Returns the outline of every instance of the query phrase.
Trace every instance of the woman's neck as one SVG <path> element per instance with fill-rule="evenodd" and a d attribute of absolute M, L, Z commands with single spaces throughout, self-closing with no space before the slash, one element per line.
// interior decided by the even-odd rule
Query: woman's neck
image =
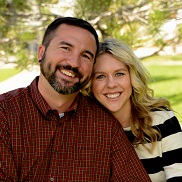
<path fill-rule="evenodd" d="M 130 116 L 132 115 L 131 112 L 131 106 L 130 104 L 126 106 L 122 106 L 124 107 L 119 111 L 111 114 L 121 123 L 121 124 L 123 128 L 129 127 L 131 122 L 132 117 Z"/>
<path fill-rule="evenodd" d="M 122 113 L 124 114 L 120 113 L 120 115 L 118 112 L 117 114 L 113 114 L 113 115 L 121 124 L 123 128 L 125 128 L 130 127 L 131 119 L 131 114 L 127 115 L 125 114 L 127 113 Z"/>

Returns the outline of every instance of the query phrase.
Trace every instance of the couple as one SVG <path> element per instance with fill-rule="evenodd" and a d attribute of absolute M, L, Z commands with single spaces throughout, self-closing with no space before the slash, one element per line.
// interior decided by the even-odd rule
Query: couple
<path fill-rule="evenodd" d="M 27 88 L 20 88 L 0 95 L 0 165 L 0 181 L 7 181 L 76 181 L 83 182 L 126 181 L 130 182 L 163 181 L 167 180 L 178 181 L 182 180 L 182 158 L 181 153 L 182 143 L 181 138 L 182 134 L 178 121 L 171 110 L 168 102 L 163 99 L 158 100 L 153 98 L 152 91 L 148 88 L 145 70 L 128 47 L 115 40 L 107 40 L 99 45 L 97 33 L 89 23 L 81 19 L 66 17 L 57 19 L 50 24 L 45 32 L 42 43 L 38 48 L 38 57 L 41 71 L 40 76 L 35 78 Z M 89 97 L 81 95 L 80 90 L 85 94 L 90 95 Z M 94 96 L 100 103 L 93 98 Z M 126 136 L 128 134 L 129 142 Z M 146 170 L 151 178 L 147 175 Z"/>

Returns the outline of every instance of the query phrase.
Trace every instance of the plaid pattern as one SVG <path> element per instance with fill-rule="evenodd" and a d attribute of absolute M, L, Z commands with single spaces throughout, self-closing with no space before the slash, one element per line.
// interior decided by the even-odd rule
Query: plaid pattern
<path fill-rule="evenodd" d="M 38 77 L 26 88 L 22 88 L 0 95 L 0 181 L 4 181 L 8 182 L 12 181 L 27 182 L 25 181 L 38 182 L 44 182 L 48 181 L 61 182 L 103 182 L 110 181 L 119 182 L 123 181 L 127 182 L 146 182 L 150 180 L 144 169 L 133 148 L 127 139 L 121 126 L 112 116 L 108 114 L 100 107 L 89 98 L 79 95 L 64 117 L 60 118 L 58 112 L 49 107 L 38 91 L 37 86 Z"/>

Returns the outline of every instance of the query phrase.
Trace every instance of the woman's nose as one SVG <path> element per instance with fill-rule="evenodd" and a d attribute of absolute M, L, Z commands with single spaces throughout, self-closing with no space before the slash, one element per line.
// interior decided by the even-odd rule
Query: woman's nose
<path fill-rule="evenodd" d="M 107 84 L 109 88 L 113 88 L 113 87 L 117 86 L 117 82 L 116 81 L 113 77 L 109 77 L 107 83 Z"/>

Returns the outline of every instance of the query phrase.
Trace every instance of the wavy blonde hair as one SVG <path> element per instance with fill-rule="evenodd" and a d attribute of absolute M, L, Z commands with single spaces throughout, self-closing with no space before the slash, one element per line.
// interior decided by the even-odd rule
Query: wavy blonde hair
<path fill-rule="evenodd" d="M 154 98 L 154 91 L 148 86 L 150 78 L 150 75 L 147 69 L 143 65 L 141 61 L 139 60 L 130 47 L 123 42 L 115 39 L 107 39 L 100 43 L 98 56 L 105 53 L 109 53 L 113 55 L 117 59 L 127 65 L 130 75 L 131 82 L 132 86 L 132 93 L 131 98 L 132 114 L 131 130 L 135 137 L 135 141 L 133 143 L 137 148 L 140 143 L 150 152 L 152 152 L 154 148 L 157 141 L 161 136 L 160 132 L 156 129 L 152 128 L 152 119 L 149 113 L 154 110 L 165 110 L 167 109 L 172 110 L 170 103 L 167 99 L 163 98 Z M 80 91 L 85 95 L 91 95 L 91 81 Z M 149 142 L 153 143 L 151 148 L 146 148 L 144 144 Z"/>

